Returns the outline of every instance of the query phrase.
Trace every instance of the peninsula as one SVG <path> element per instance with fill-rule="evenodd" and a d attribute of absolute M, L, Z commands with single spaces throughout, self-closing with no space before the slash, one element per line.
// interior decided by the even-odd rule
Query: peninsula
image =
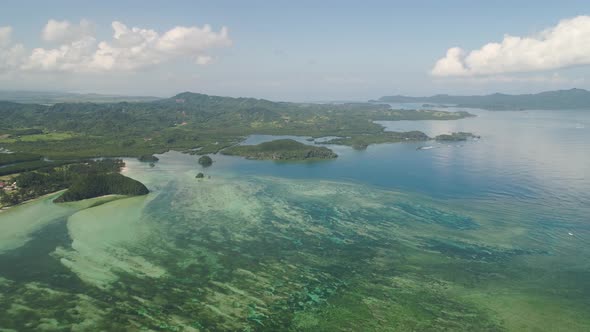
<path fill-rule="evenodd" d="M 109 195 L 119 195 L 132 196 L 145 195 L 150 192 L 145 185 L 138 181 L 117 173 L 110 173 L 108 174 L 93 174 L 82 177 L 73 182 L 67 191 L 55 200 L 55 202 L 68 202 L 75 201 Z"/>
<path fill-rule="evenodd" d="M 64 194 L 57 198 L 55 202 L 67 202 L 113 194 L 132 196 L 148 194 L 149 190 L 140 182 L 125 176 L 119 173 L 125 164 L 121 159 L 105 159 L 103 160 L 88 160 L 42 167 L 33 171 L 29 171 L 8 177 L 1 181 L 0 194 L 0 207 L 12 206 L 51 193 L 67 189 Z"/>

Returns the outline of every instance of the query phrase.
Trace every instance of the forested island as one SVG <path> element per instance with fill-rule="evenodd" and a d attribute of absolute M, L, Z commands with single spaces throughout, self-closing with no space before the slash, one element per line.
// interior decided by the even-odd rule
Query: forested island
<path fill-rule="evenodd" d="M 334 144 L 351 146 L 355 149 L 360 150 L 366 149 L 370 144 L 395 143 L 405 141 L 424 141 L 432 139 L 420 131 L 398 132 L 387 132 L 385 131 L 379 134 L 360 134 L 347 137 L 335 138 L 319 143 L 322 144 Z"/>
<path fill-rule="evenodd" d="M 273 160 L 288 161 L 333 159 L 338 156 L 331 150 L 325 147 L 318 147 L 304 144 L 291 139 L 281 139 L 268 142 L 261 143 L 257 145 L 237 145 L 221 151 L 221 153 L 226 155 L 241 156 L 248 159 L 263 160 Z"/>
<path fill-rule="evenodd" d="M 159 160 L 160 159 L 153 155 L 143 155 L 138 157 L 138 160 L 142 162 L 146 162 L 153 163 L 159 161 Z"/>
<path fill-rule="evenodd" d="M 449 142 L 458 141 L 465 141 L 469 139 L 478 139 L 481 137 L 473 134 L 474 133 L 464 132 L 454 132 L 450 134 L 442 134 L 435 137 L 436 142 L 437 141 L 445 141 Z"/>
<path fill-rule="evenodd" d="M 206 156 L 201 156 L 198 160 L 198 162 L 201 166 L 206 167 L 208 167 L 212 165 L 213 161 L 211 157 L 204 155 Z"/>

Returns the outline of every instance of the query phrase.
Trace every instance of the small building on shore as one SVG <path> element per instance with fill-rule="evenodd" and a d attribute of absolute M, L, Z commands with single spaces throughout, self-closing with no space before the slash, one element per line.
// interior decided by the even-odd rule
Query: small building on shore
<path fill-rule="evenodd" d="M 10 184 L 6 182 L 0 182 L 0 189 L 3 190 L 8 193 L 14 191 L 19 188 L 17 187 L 16 182 L 14 182 Z"/>

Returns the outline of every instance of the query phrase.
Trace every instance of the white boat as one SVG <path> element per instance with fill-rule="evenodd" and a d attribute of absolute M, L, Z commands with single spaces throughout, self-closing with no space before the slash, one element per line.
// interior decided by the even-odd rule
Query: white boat
<path fill-rule="evenodd" d="M 432 146 L 420 146 L 422 147 L 418 147 L 417 150 L 427 150 L 435 148 Z"/>

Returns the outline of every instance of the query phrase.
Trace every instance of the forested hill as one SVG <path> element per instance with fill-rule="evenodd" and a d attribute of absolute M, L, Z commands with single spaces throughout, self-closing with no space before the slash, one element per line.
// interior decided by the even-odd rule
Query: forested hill
<path fill-rule="evenodd" d="M 463 96 L 437 95 L 428 97 L 388 96 L 381 97 L 378 102 L 400 103 L 428 103 L 449 104 L 469 108 L 477 108 L 493 110 L 557 110 L 569 110 L 585 109 L 590 110 L 590 91 L 582 89 L 572 89 L 568 90 L 549 91 L 533 94 L 510 95 L 497 93 L 488 95 L 474 96 Z"/>
<path fill-rule="evenodd" d="M 55 158 L 106 156 L 136 156 L 163 152 L 171 149 L 188 152 L 213 153 L 235 144 L 249 134 L 270 134 L 316 136 L 349 136 L 357 134 L 380 134 L 384 128 L 372 121 L 381 120 L 453 120 L 471 116 L 468 112 L 448 112 L 424 110 L 395 110 L 384 104 L 359 103 L 343 104 L 319 104 L 276 102 L 260 99 L 222 97 L 186 92 L 169 98 L 146 102 L 88 103 L 60 103 L 52 105 L 22 104 L 11 102 L 0 102 L 0 147 L 19 152 L 32 152 Z M 35 129 L 43 133 L 29 136 L 18 135 L 24 129 Z"/>
<path fill-rule="evenodd" d="M 276 102 L 261 99 L 221 97 L 195 93 L 185 92 L 170 98 L 147 102 L 93 103 L 61 103 L 53 105 L 28 104 L 0 101 L 0 129 L 40 127 L 49 130 L 83 132 L 87 134 L 101 135 L 107 133 L 117 134 L 126 133 L 143 133 L 178 126 L 198 127 L 204 129 L 224 129 L 233 128 L 242 131 L 247 128 L 249 132 L 287 129 L 292 132 L 305 128 L 309 131 L 336 129 L 349 129 L 360 125 L 357 120 L 386 120 L 453 119 L 467 116 L 467 113 L 392 111 L 389 106 L 364 103 L 335 105 Z M 336 121 L 327 122 L 328 118 Z M 364 123 L 359 127 L 367 127 Z"/>
<path fill-rule="evenodd" d="M 231 97 L 213 96 L 205 94 L 189 92 L 184 92 L 169 98 L 156 101 L 157 104 L 168 105 L 175 105 L 181 108 L 185 108 L 213 113 L 217 113 L 232 110 L 249 110 L 258 108 L 273 109 L 286 109 L 297 104 L 284 102 L 275 102 L 263 99 L 249 98 L 242 97 L 236 98 Z"/>

